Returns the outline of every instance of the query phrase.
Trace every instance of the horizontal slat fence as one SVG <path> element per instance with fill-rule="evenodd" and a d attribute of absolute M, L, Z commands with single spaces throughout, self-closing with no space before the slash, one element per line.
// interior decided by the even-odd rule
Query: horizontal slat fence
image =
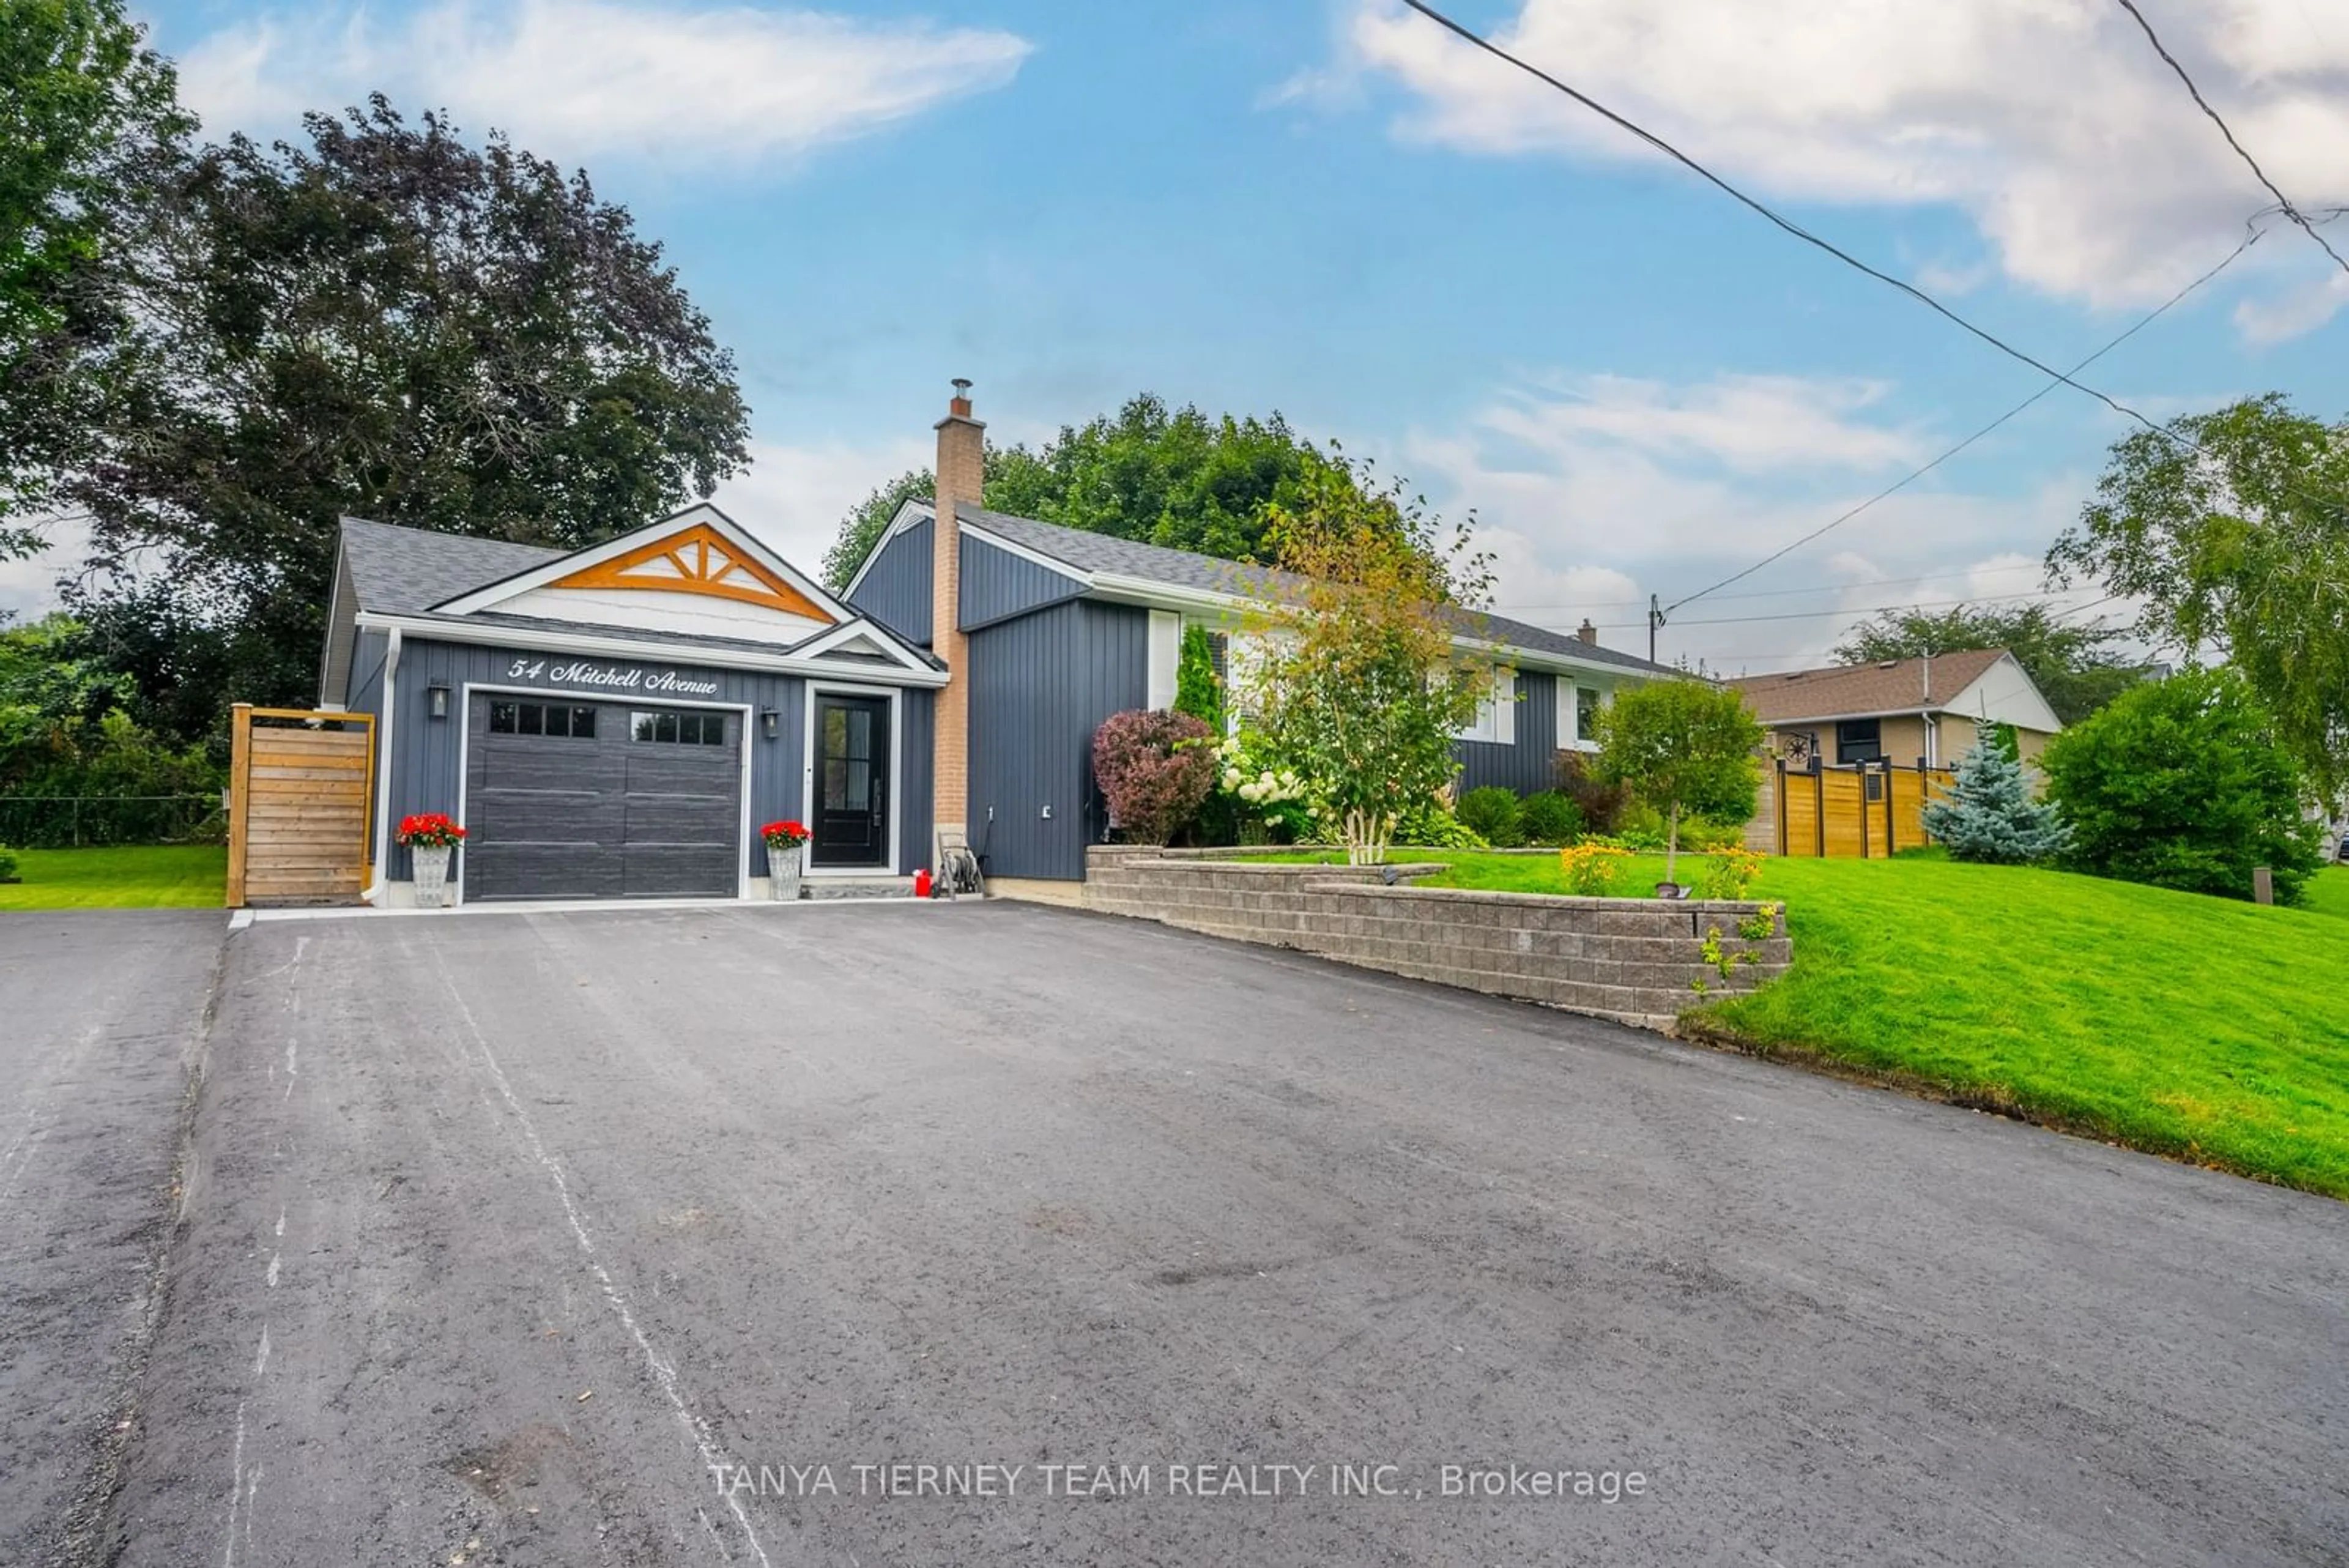
<path fill-rule="evenodd" d="M 1774 763 L 1769 794 L 1775 818 L 1775 852 L 1788 857 L 1815 857 L 1886 858 L 1899 850 L 1923 846 L 1931 842 L 1920 817 L 1925 803 L 1948 792 L 1953 776 L 1951 770 L 1927 767 L 1921 760 L 1912 767 L 1884 763 L 1828 765 L 1815 762 L 1808 769 L 1789 769 L 1782 758 Z"/>
<path fill-rule="evenodd" d="M 372 715 L 258 708 L 238 703 L 233 711 L 228 905 L 355 903 L 365 885 L 368 869 L 369 785 L 376 762 Z"/>

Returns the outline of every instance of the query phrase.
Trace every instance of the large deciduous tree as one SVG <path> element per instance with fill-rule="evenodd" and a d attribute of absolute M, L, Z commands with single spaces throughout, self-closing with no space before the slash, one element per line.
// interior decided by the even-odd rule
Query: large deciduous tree
<path fill-rule="evenodd" d="M 308 116 L 306 146 L 262 147 L 240 136 L 186 159 L 157 190 L 134 254 L 136 331 L 112 357 L 116 383 L 97 458 L 68 473 L 61 490 L 92 519 L 93 566 L 72 598 L 148 692 L 161 690 L 175 672 L 144 666 L 171 658 L 202 671 L 201 712 L 239 697 L 268 703 L 303 698 L 315 678 L 337 518 L 344 514 L 535 544 L 577 547 L 640 524 L 702 493 L 745 463 L 746 413 L 727 354 L 653 244 L 587 182 L 493 136 L 476 148 L 437 115 L 410 125 L 380 97 L 342 117 Z"/>
<path fill-rule="evenodd" d="M 176 106 L 172 68 L 141 43 L 141 30 L 126 18 L 119 0 L 0 0 L 0 556 L 28 554 L 40 545 L 39 524 L 54 509 L 59 474 L 88 453 L 107 387 L 94 358 L 125 327 L 119 276 L 112 266 L 127 221 L 140 209 L 159 161 L 193 125 Z"/>
<path fill-rule="evenodd" d="M 1062 430 L 1038 451 L 1020 445 L 988 448 L 984 480 L 986 504 L 997 510 L 1067 526 L 1237 560 L 1269 561 L 1274 552 L 1267 535 L 1268 507 L 1299 504 L 1309 482 L 1348 471 L 1295 432 L 1278 412 L 1265 418 L 1204 415 L 1195 405 L 1174 410 L 1155 395 L 1142 392 L 1112 414 Z M 823 566 L 833 587 L 845 586 L 904 500 L 930 498 L 933 476 L 925 469 L 910 471 L 872 494 L 846 516 Z"/>
<path fill-rule="evenodd" d="M 2188 652 L 2218 649 L 2244 677 L 2273 721 L 2273 732 L 2326 796 L 2337 798 L 2349 781 L 2349 422 L 2332 424 L 2294 411 L 2282 394 L 2270 394 L 2174 422 L 2175 439 L 2147 430 L 2116 443 L 2095 497 L 2051 551 L 2047 564 L 2059 580 L 2095 580 L 2115 595 L 2142 600 L 2141 632 Z"/>
<path fill-rule="evenodd" d="M 2067 623 L 2043 603 L 2013 607 L 1961 605 L 1936 611 L 1923 609 L 1889 610 L 1851 628 L 1831 655 L 1841 663 L 1857 665 L 1972 649 L 2003 649 L 2013 653 L 2065 725 L 2085 719 L 2146 676 L 2143 662 L 2124 657 L 2112 646 L 2125 635 L 2120 629 L 2099 623 Z"/>
<path fill-rule="evenodd" d="M 1302 477 L 1294 503 L 1268 509 L 1266 542 L 1283 571 L 1264 580 L 1247 654 L 1236 660 L 1247 710 L 1276 757 L 1309 781 L 1319 805 L 1334 822 L 1354 864 L 1380 864 L 1399 820 L 1427 806 L 1455 774 L 1453 741 L 1495 691 L 1491 660 L 1456 649 L 1455 637 L 1478 635 L 1475 611 L 1490 595 L 1489 558 L 1475 551 L 1468 524 L 1448 530 L 1398 483 L 1379 490 L 1342 455 Z"/>

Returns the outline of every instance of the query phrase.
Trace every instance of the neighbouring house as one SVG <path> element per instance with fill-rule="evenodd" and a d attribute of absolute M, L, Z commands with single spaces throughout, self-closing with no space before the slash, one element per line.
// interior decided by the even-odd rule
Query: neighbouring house
<path fill-rule="evenodd" d="M 390 830 L 402 815 L 443 811 L 470 828 L 451 882 L 458 900 L 755 896 L 768 873 L 759 824 L 789 817 L 809 825 L 808 877 L 894 883 L 929 862 L 931 732 L 935 693 L 948 679 L 935 659 L 827 593 L 716 508 L 704 504 L 574 553 L 347 519 L 342 528 L 321 671 L 321 707 L 375 713 L 378 728 L 369 898 L 379 905 L 412 903 L 409 858 Z"/>
<path fill-rule="evenodd" d="M 761 896 L 769 874 L 759 824 L 792 817 L 811 828 L 805 873 L 819 889 L 895 888 L 933 860 L 939 833 L 965 834 L 994 881 L 1073 884 L 1110 826 L 1090 765 L 1093 731 L 1113 711 L 1171 706 L 1185 624 L 1240 639 L 1264 569 L 991 513 L 980 506 L 984 429 L 959 391 L 937 429 L 937 501 L 902 507 L 845 593 L 833 596 L 715 507 L 703 504 L 591 547 L 569 552 L 347 519 L 342 527 L 320 673 L 320 708 L 376 714 L 378 762 L 371 783 L 371 901 L 412 903 L 411 859 L 391 833 L 403 815 L 446 812 L 470 829 L 451 876 L 457 900 Z M 1578 635 L 1464 613 L 1458 645 L 1494 666 L 1492 696 L 1458 742 L 1464 784 L 1547 789 L 1619 686 L 1671 671 Z"/>
<path fill-rule="evenodd" d="M 2013 727 L 2023 760 L 2034 759 L 2062 724 L 2021 664 L 2005 649 L 1982 649 L 1852 666 L 1837 666 L 1729 680 L 1769 732 L 1770 749 L 1791 768 L 1807 768 L 1815 756 L 1826 766 L 1882 762 L 1932 768 L 1951 766 L 1971 747 L 1981 729 L 2003 723 Z"/>
<path fill-rule="evenodd" d="M 966 827 L 991 880 L 1073 881 L 1083 876 L 1086 845 L 1102 840 L 1109 824 L 1089 767 L 1092 735 L 1104 718 L 1122 710 L 1171 706 L 1185 625 L 1206 626 L 1227 653 L 1260 597 L 1267 569 L 991 512 L 982 506 L 983 426 L 959 389 L 937 431 L 936 500 L 904 505 L 844 592 L 848 604 L 938 657 L 953 677 L 939 697 L 936 776 L 939 824 Z M 1463 614 L 1458 641 L 1464 652 L 1491 655 L 1494 695 L 1458 742 L 1463 789 L 1497 784 L 1526 793 L 1555 786 L 1561 751 L 1588 750 L 1591 719 L 1620 685 L 1673 673 L 1661 665 L 1599 646 L 1594 628 L 1562 634 L 1497 617 Z"/>
<path fill-rule="evenodd" d="M 1852 666 L 1837 666 L 1730 680 L 1767 731 L 1765 768 L 1756 814 L 1744 831 L 1747 846 L 1768 853 L 1878 856 L 1926 842 L 1919 810 L 1980 735 L 2000 724 L 2013 727 L 2022 757 L 2033 760 L 2062 724 L 2021 664 L 2004 649 L 1983 649 Z M 1917 778 L 1895 780 L 1894 769 L 1910 771 Z"/>

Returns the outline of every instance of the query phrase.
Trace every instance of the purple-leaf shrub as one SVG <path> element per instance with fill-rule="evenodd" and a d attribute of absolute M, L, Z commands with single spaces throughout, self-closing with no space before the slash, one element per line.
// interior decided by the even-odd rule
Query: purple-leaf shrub
<path fill-rule="evenodd" d="M 1097 730 L 1093 742 L 1093 770 L 1115 821 L 1131 843 L 1162 845 L 1197 811 L 1214 786 L 1216 768 L 1210 727 L 1193 715 L 1167 711 L 1135 710 L 1112 714 Z"/>

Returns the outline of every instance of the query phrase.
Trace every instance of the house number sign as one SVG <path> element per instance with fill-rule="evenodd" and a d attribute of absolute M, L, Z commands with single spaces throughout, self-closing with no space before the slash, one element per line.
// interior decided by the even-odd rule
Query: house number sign
<path fill-rule="evenodd" d="M 577 662 L 551 664 L 548 660 L 519 658 L 512 660 L 505 675 L 508 680 L 547 680 L 558 685 L 607 689 L 617 691 L 673 694 L 698 697 L 715 697 L 719 691 L 717 680 L 696 679 L 672 670 L 647 671 L 645 668 Z"/>

